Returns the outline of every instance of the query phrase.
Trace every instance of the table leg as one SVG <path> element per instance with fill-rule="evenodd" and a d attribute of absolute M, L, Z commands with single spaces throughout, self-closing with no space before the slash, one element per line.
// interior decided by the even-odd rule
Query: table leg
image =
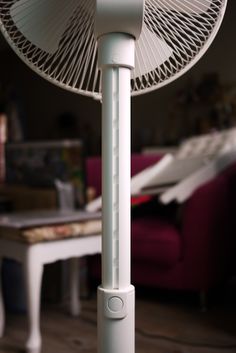
<path fill-rule="evenodd" d="M 34 250 L 33 246 L 28 249 L 24 265 L 26 286 L 27 300 L 27 304 L 29 323 L 29 332 L 26 347 L 28 353 L 39 353 L 41 349 L 41 344 L 40 321 L 40 308 L 41 286 L 43 269 L 43 265 L 40 260 L 38 254 Z"/>
<path fill-rule="evenodd" d="M 72 316 L 77 316 L 80 314 L 81 308 L 79 296 L 79 258 L 73 258 L 69 259 L 70 282 L 70 312 Z"/>
<path fill-rule="evenodd" d="M 3 260 L 4 259 L 0 258 L 0 337 L 2 337 L 4 332 L 5 320 L 5 314 L 3 298 L 2 287 L 2 266 Z"/>

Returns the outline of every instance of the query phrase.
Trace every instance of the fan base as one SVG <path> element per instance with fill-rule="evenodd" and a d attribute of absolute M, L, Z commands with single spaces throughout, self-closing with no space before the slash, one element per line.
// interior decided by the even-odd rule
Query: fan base
<path fill-rule="evenodd" d="M 98 335 L 99 339 L 98 344 L 98 353 L 124 353 L 122 352 L 134 353 L 135 349 L 134 343 L 135 309 L 135 292 L 134 287 L 131 285 L 125 289 L 105 289 L 101 287 L 98 288 Z"/>

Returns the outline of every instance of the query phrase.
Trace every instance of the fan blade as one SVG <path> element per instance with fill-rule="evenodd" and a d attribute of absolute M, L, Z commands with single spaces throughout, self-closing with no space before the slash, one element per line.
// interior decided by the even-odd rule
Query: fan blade
<path fill-rule="evenodd" d="M 210 7 L 213 2 L 213 0 L 155 0 L 156 2 L 157 7 L 163 10 L 174 11 L 172 10 L 177 11 L 186 14 L 200 14 L 206 12 Z"/>
<path fill-rule="evenodd" d="M 68 25 L 69 20 L 78 5 L 78 0 L 19 0 L 11 7 L 10 12 L 13 21 L 20 32 L 33 44 L 39 48 L 50 54 L 55 53 L 58 48 L 60 40 Z"/>
<path fill-rule="evenodd" d="M 135 68 L 133 74 L 133 78 L 141 77 L 141 76 L 146 74 L 154 70 L 162 65 L 172 55 L 173 51 L 170 46 L 169 46 L 153 32 L 149 30 L 144 22 L 142 32 L 136 44 L 135 59 Z"/>

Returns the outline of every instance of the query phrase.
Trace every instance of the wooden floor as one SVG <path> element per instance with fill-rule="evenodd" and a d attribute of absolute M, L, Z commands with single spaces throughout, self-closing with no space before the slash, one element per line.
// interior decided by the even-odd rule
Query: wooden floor
<path fill-rule="evenodd" d="M 136 305 L 136 353 L 236 353 L 236 289 L 230 290 L 211 297 L 208 311 L 204 313 L 200 311 L 196 300 L 185 294 L 169 294 L 156 292 L 138 291 Z M 96 353 L 96 300 L 94 295 L 93 298 L 82 302 L 82 315 L 78 318 L 73 318 L 68 315 L 65 308 L 57 306 L 43 306 L 41 324 L 42 322 L 43 344 L 42 353 Z M 22 315 L 12 315 L 8 315 L 5 335 L 0 342 L 0 353 L 11 353 L 22 352 L 26 335 L 26 317 Z"/>

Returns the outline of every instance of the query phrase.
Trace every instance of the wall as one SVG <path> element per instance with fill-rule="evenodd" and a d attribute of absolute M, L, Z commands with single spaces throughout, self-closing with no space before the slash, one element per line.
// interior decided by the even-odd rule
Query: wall
<path fill-rule="evenodd" d="M 74 131 L 74 135 L 86 139 L 90 154 L 99 152 L 101 131 L 100 126 L 100 116 L 101 110 L 100 103 L 88 98 L 79 96 L 65 91 L 52 85 L 38 76 L 22 63 L 20 59 L 7 47 L 3 46 L 0 56 L 0 80 L 5 86 L 10 84 L 16 87 L 18 97 L 21 103 L 21 111 L 24 120 L 26 139 L 44 139 L 60 137 L 60 132 L 56 131 L 57 118 L 61 113 L 68 112 L 72 113 L 76 119 L 76 125 Z M 168 114 L 168 107 L 176 91 L 187 85 L 190 80 L 198 80 L 204 73 L 215 71 L 219 73 L 223 82 L 236 82 L 236 70 L 235 66 L 236 58 L 236 49 L 234 45 L 236 30 L 235 16 L 236 14 L 236 0 L 228 0 L 228 7 L 222 27 L 217 37 L 208 52 L 192 70 L 178 80 L 168 86 L 144 96 L 136 97 L 132 99 L 132 133 L 133 149 L 139 150 L 143 145 L 150 144 L 161 143 L 163 139 L 163 135 L 166 128 L 166 121 Z"/>
<path fill-rule="evenodd" d="M 228 0 L 228 4 L 223 23 L 214 41 L 208 51 L 190 71 L 180 78 L 169 85 L 151 93 L 140 97 L 135 97 L 133 100 L 133 136 L 135 136 L 135 145 L 140 146 L 145 138 L 145 136 L 152 136 L 149 138 L 154 145 L 156 140 L 161 142 L 166 129 L 166 122 L 168 114 L 168 108 L 176 92 L 181 90 L 184 87 L 188 86 L 189 82 L 200 80 L 205 73 L 212 72 L 218 72 L 221 80 L 224 83 L 236 84 L 236 48 L 235 44 L 236 28 L 236 0 Z M 145 129 L 146 130 L 144 134 L 141 132 Z M 141 139 L 140 135 L 145 135 Z"/>

